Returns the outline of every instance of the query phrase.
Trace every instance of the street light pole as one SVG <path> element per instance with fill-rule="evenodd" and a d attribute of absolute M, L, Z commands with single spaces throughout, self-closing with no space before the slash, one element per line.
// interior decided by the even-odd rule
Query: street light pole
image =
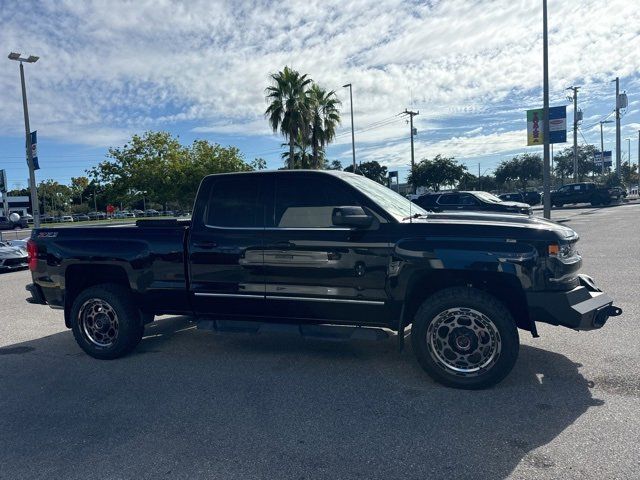
<path fill-rule="evenodd" d="M 351 121 L 352 150 L 353 172 L 355 175 L 356 171 L 355 146 L 354 133 L 354 121 L 353 106 L 352 89 L 352 85 L 353 84 L 350 83 L 343 85 L 343 88 L 349 87 L 350 99 Z"/>
<path fill-rule="evenodd" d="M 550 159 L 549 126 L 549 86 L 548 63 L 548 39 L 547 16 L 547 0 L 543 0 L 543 125 L 544 131 L 543 162 L 543 206 L 544 218 L 550 219 L 551 215 L 550 188 Z"/>
<path fill-rule="evenodd" d="M 26 58 L 22 57 L 19 53 L 11 52 L 7 58 L 20 62 L 20 71 L 23 105 L 25 129 L 26 141 L 27 161 L 29 172 L 29 185 L 32 208 L 32 214 L 34 218 L 34 228 L 40 228 L 40 216 L 37 192 L 36 188 L 35 171 L 33 163 L 31 136 L 26 91 L 23 62 L 34 63 L 40 58 L 32 55 Z"/>
<path fill-rule="evenodd" d="M 572 98 L 574 107 L 573 130 L 573 172 L 574 182 L 578 182 L 578 166 L 577 143 L 578 115 L 577 104 L 578 91 L 580 87 L 572 86 L 566 90 L 572 90 L 573 94 Z"/>
<path fill-rule="evenodd" d="M 616 91 L 616 100 L 615 111 L 616 133 L 616 175 L 620 178 L 621 156 L 621 147 L 620 124 L 620 110 L 619 106 L 620 102 L 619 95 L 619 77 L 615 77 Z"/>

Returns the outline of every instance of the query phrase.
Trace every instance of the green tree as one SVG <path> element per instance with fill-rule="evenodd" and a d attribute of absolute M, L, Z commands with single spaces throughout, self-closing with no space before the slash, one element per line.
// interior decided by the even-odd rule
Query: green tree
<path fill-rule="evenodd" d="M 289 153 L 288 158 L 291 163 L 295 157 L 295 144 L 299 137 L 306 137 L 308 133 L 309 117 L 308 107 L 309 103 L 307 91 L 312 81 L 306 74 L 302 75 L 297 71 L 285 66 L 283 70 L 270 75 L 272 85 L 268 86 L 265 91 L 266 99 L 269 103 L 265 114 L 274 133 L 280 132 L 289 142 Z"/>
<path fill-rule="evenodd" d="M 381 184 L 386 185 L 387 183 L 387 167 L 381 165 L 376 161 L 371 161 L 369 162 L 364 162 L 357 166 L 356 172 L 364 176 Z M 344 171 L 349 172 L 353 172 L 353 165 L 349 165 L 348 167 L 344 168 Z"/>
<path fill-rule="evenodd" d="M 467 167 L 457 163 L 453 157 L 444 157 L 439 154 L 431 160 L 425 158 L 418 162 L 410 173 L 408 179 L 410 184 L 416 186 L 423 186 L 437 191 L 443 186 L 454 185 L 462 179 Z"/>
<path fill-rule="evenodd" d="M 122 147 L 109 149 L 108 158 L 88 172 L 92 178 L 90 195 L 100 187 L 102 194 L 109 195 L 108 201 L 115 204 L 137 202 L 142 203 L 142 191 L 149 201 L 165 208 L 169 202 L 187 208 L 192 202 L 201 179 L 208 174 L 250 170 L 253 168 L 245 162 L 237 147 L 225 147 L 202 140 L 196 140 L 189 146 L 182 146 L 178 139 L 165 132 L 146 132 L 143 136 L 134 135 L 130 141 Z"/>
<path fill-rule="evenodd" d="M 37 189 L 39 196 L 40 209 L 43 212 L 56 215 L 67 212 L 71 201 L 72 193 L 69 187 L 51 179 L 47 179 L 39 183 Z"/>
<path fill-rule="evenodd" d="M 542 161 L 539 155 L 535 154 L 523 154 L 514 157 L 509 160 L 502 161 L 495 170 L 495 178 L 498 184 L 504 184 L 508 182 L 514 182 L 522 190 L 526 190 L 530 181 L 542 179 Z"/>
<path fill-rule="evenodd" d="M 343 170 L 343 168 L 342 163 L 338 160 L 334 160 L 330 162 L 325 159 L 325 164 L 324 168 L 328 170 Z"/>
<path fill-rule="evenodd" d="M 333 90 L 328 92 L 315 83 L 313 83 L 308 91 L 307 97 L 308 101 L 307 112 L 308 110 L 310 123 L 309 128 L 309 139 L 312 147 L 311 164 L 312 168 L 319 169 L 324 166 L 324 149 L 335 137 L 336 129 L 340 122 L 340 115 L 338 107 L 341 104 Z"/>
<path fill-rule="evenodd" d="M 256 157 L 258 158 L 254 158 L 254 160 L 249 163 L 250 167 L 254 170 L 263 170 L 267 168 L 267 164 L 266 160 L 260 157 Z"/>
<path fill-rule="evenodd" d="M 78 177 L 72 177 L 71 180 L 70 190 L 73 198 L 72 199 L 73 202 L 77 201 L 78 204 L 82 204 L 82 194 L 89 184 L 89 179 L 85 176 Z"/>
<path fill-rule="evenodd" d="M 285 164 L 285 169 L 306 169 L 311 168 L 311 157 L 308 150 L 308 144 L 302 132 L 299 130 L 297 138 L 294 143 L 294 150 L 293 157 L 290 156 L 290 151 L 285 151 L 280 155 Z M 283 144 L 280 146 L 285 146 L 288 144 Z"/>
<path fill-rule="evenodd" d="M 578 178 L 580 181 L 586 176 L 592 173 L 601 174 L 601 167 L 595 167 L 595 160 L 600 149 L 592 145 L 578 145 L 577 154 L 578 152 Z M 565 178 L 573 178 L 574 160 L 573 147 L 567 147 L 554 155 L 554 168 L 555 174 L 561 178 L 563 184 Z"/>

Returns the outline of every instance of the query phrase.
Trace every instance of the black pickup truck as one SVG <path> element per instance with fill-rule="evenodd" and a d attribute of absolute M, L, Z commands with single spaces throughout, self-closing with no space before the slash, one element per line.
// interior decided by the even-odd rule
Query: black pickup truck
<path fill-rule="evenodd" d="M 608 205 L 613 201 L 618 201 L 625 196 L 622 189 L 618 187 L 612 187 L 600 186 L 591 182 L 577 183 L 564 185 L 555 191 L 552 191 L 550 197 L 552 205 L 556 207 L 562 207 L 567 204 L 589 203 L 593 206 Z"/>
<path fill-rule="evenodd" d="M 32 300 L 64 310 L 65 323 L 85 353 L 104 360 L 119 357 L 133 350 L 142 338 L 145 324 L 162 314 L 192 315 L 200 328 L 244 332 L 286 331 L 327 338 L 380 338 L 395 330 L 400 349 L 410 330 L 414 351 L 421 365 L 435 380 L 450 386 L 470 389 L 487 387 L 500 381 L 512 369 L 519 351 L 518 327 L 536 336 L 536 321 L 582 330 L 596 329 L 621 312 L 590 278 L 578 273 L 582 261 L 575 247 L 579 236 L 569 228 L 538 218 L 516 214 L 468 213 L 430 213 L 387 188 L 360 176 L 342 172 L 283 171 L 208 175 L 200 185 L 191 220 L 141 220 L 132 227 L 43 228 L 34 230 L 28 245 Z"/>

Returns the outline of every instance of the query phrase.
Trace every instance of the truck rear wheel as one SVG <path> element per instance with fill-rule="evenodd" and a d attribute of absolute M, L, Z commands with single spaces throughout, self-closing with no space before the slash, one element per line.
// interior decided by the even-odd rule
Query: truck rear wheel
<path fill-rule="evenodd" d="M 90 287 L 80 293 L 74 302 L 70 312 L 73 334 L 78 344 L 86 353 L 95 358 L 102 359 L 114 359 L 125 355 L 133 350 L 141 340 L 144 330 L 140 315 L 134 304 L 129 290 L 118 284 L 103 284 Z"/>
<path fill-rule="evenodd" d="M 477 289 L 465 287 L 454 287 L 437 292 L 425 300 L 415 315 L 411 333 L 413 349 L 421 366 L 436 381 L 450 387 L 465 389 L 480 389 L 489 387 L 501 381 L 513 368 L 519 352 L 519 338 L 515 323 L 508 309 L 494 297 Z"/>

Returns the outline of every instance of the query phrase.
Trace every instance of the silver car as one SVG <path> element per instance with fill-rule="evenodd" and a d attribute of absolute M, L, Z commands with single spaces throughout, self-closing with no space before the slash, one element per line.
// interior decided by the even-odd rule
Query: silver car
<path fill-rule="evenodd" d="M 25 249 L 18 247 L 12 246 L 4 242 L 0 242 L 0 271 L 5 271 L 19 269 L 28 267 L 27 252 Z"/>

